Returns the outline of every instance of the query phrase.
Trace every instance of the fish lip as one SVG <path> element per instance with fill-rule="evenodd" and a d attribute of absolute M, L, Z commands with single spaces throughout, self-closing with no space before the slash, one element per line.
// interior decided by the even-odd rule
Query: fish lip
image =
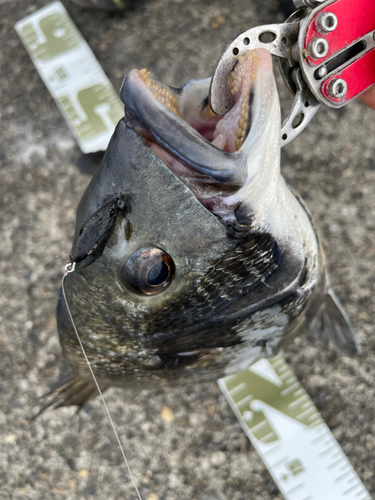
<path fill-rule="evenodd" d="M 234 153 L 229 153 L 218 148 L 206 139 L 183 119 L 171 111 L 162 103 L 157 100 L 142 78 L 138 70 L 131 70 L 126 77 L 120 91 L 120 96 L 125 105 L 126 117 L 129 126 L 144 132 L 146 136 L 151 133 L 150 141 L 154 140 L 162 147 L 183 163 L 197 171 L 212 178 L 221 183 L 242 186 L 246 180 L 246 165 L 247 157 L 246 152 L 242 149 Z M 177 96 L 183 89 L 170 89 Z"/>

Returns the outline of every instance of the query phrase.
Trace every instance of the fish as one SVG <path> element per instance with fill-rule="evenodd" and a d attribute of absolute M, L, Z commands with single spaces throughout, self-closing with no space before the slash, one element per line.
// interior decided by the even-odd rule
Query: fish
<path fill-rule="evenodd" d="M 286 183 L 280 171 L 280 105 L 269 51 L 255 48 L 239 58 L 228 80 L 234 107 L 224 116 L 214 115 L 208 101 L 210 79 L 192 80 L 179 89 L 155 81 L 147 70 L 132 70 L 125 78 L 120 93 L 126 112 L 116 128 L 102 162 L 83 195 L 77 210 L 76 228 L 70 258 L 76 269 L 65 277 L 65 296 L 60 292 L 57 309 L 57 322 L 62 351 L 72 370 L 55 389 L 51 406 L 82 405 L 98 394 L 69 315 L 67 304 L 95 375 L 102 390 L 111 386 L 148 388 L 211 381 L 243 370 L 263 356 L 272 357 L 287 343 L 308 329 L 314 340 L 324 345 L 331 339 L 349 356 L 360 352 L 360 343 L 351 323 L 330 285 L 321 244 L 309 213 L 300 197 Z"/>

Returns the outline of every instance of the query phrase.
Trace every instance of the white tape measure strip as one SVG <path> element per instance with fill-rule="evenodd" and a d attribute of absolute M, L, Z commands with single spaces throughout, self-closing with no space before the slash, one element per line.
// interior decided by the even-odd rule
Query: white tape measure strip
<path fill-rule="evenodd" d="M 218 383 L 225 396 L 254 447 L 261 457 L 284 497 L 288 500 L 371 500 L 370 496 L 311 400 L 281 354 L 275 358 L 269 360 L 261 359 L 248 369 L 235 375 L 220 379 Z"/>
<path fill-rule="evenodd" d="M 124 108 L 117 94 L 91 50 L 74 24 L 61 3 L 57 1 L 52 3 L 20 21 L 16 23 L 15 27 L 39 73 L 49 91 L 55 100 L 78 142 L 82 151 L 88 153 L 106 149 L 111 136 L 117 123 L 124 115 Z"/>

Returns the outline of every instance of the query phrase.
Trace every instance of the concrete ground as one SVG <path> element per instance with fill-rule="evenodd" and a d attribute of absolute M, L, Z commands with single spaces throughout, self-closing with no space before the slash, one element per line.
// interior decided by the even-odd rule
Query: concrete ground
<path fill-rule="evenodd" d="M 27 419 L 38 408 L 37 398 L 57 379 L 62 360 L 56 330 L 55 307 L 63 269 L 56 256 L 66 263 L 73 235 L 76 206 L 89 180 L 75 167 L 80 151 L 15 32 L 13 23 L 46 4 L 49 0 L 0 0 L 0 138 L 0 226 L 1 230 L 0 249 L 0 499 L 28 500 L 136 499 L 100 401 L 96 398 L 78 414 L 73 408 L 48 411 L 33 423 Z M 344 356 L 331 346 L 323 352 L 303 338 L 297 340 L 285 351 L 288 359 L 370 493 L 375 494 L 375 334 L 375 177 L 374 134 L 375 114 L 356 102 L 339 112 L 322 109 L 307 130 L 282 152 L 282 173 L 306 201 L 320 232 L 331 272 L 333 287 L 345 306 L 363 342 L 363 355 L 355 360 Z M 143 499 L 152 500 L 196 499 L 265 500 L 282 497 L 215 383 L 175 390 L 141 392 L 110 390 L 107 394 L 108 405 L 116 422 Z M 84 11 L 68 0 L 62 0 L 117 90 L 129 69 L 147 67 L 160 80 L 178 86 L 189 79 L 210 76 L 226 42 L 251 26 L 278 21 L 276 0 L 210 0 L 152 0 L 136 1 L 121 15 Z"/>

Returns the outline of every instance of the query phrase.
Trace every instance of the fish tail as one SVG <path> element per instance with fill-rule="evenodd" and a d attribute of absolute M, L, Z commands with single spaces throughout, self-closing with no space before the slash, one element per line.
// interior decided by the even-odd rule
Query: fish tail
<path fill-rule="evenodd" d="M 311 333 L 323 344 L 327 344 L 329 339 L 333 340 L 336 345 L 346 354 L 352 356 L 359 354 L 361 351 L 360 341 L 349 318 L 339 300 L 333 290 L 329 288 L 326 293 L 325 299 L 318 311 L 310 326 Z"/>
<path fill-rule="evenodd" d="M 69 378 L 65 377 L 51 388 L 47 393 L 43 394 L 40 398 L 42 401 L 50 396 L 49 400 L 45 403 L 38 413 L 31 418 L 31 420 L 35 420 L 39 415 L 49 408 L 56 409 L 65 406 L 78 406 L 80 410 L 88 401 L 98 395 L 98 391 L 97 388 L 93 382 L 89 382 L 75 375 L 71 374 Z M 106 389 L 105 387 L 100 389 L 103 393 Z"/>

